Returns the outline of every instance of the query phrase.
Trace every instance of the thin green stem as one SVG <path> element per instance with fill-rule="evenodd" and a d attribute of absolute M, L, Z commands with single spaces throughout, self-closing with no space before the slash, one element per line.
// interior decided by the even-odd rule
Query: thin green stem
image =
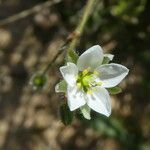
<path fill-rule="evenodd" d="M 68 42 L 67 40 L 61 47 L 58 51 L 58 52 L 49 63 L 44 70 L 42 74 L 45 74 L 53 64 L 59 56 L 63 53 L 65 48 L 67 47 L 65 46 L 69 43 Z"/>
<path fill-rule="evenodd" d="M 67 50 L 68 55 L 67 57 L 71 56 L 69 55 L 75 55 L 73 56 L 77 55 L 74 50 L 79 39 L 79 38 L 82 34 L 85 28 L 85 26 L 90 16 L 90 14 L 91 14 L 97 0 L 88 0 L 88 1 L 86 5 L 81 19 L 78 25 L 75 30 L 75 36 L 69 45 L 68 49 Z"/>
<path fill-rule="evenodd" d="M 60 55 L 64 52 L 63 51 L 59 51 L 53 58 L 51 61 L 46 67 L 43 72 L 43 74 L 45 74 L 53 64 L 53 61 L 54 63 L 59 56 Z"/>

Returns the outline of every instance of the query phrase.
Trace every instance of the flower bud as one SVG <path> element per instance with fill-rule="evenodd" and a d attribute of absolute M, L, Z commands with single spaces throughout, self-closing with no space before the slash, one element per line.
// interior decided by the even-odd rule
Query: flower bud
<path fill-rule="evenodd" d="M 30 83 L 33 87 L 33 89 L 38 90 L 42 89 L 46 86 L 47 80 L 48 79 L 47 75 L 40 73 L 36 73 L 36 75 L 35 73 L 31 79 Z"/>

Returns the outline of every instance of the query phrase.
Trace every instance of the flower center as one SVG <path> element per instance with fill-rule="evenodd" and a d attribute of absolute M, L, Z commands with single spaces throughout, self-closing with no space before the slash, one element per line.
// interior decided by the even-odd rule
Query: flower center
<path fill-rule="evenodd" d="M 90 68 L 85 69 L 84 71 L 80 72 L 79 73 L 77 77 L 77 85 L 79 89 L 84 91 L 85 92 L 90 94 L 91 92 L 92 94 L 93 87 L 100 86 L 101 86 L 102 83 L 100 82 L 96 82 L 96 80 L 95 80 L 97 76 L 97 72 L 90 72 Z"/>

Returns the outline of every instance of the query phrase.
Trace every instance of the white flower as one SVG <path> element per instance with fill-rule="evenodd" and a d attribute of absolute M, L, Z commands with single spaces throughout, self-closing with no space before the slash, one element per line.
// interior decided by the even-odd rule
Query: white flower
<path fill-rule="evenodd" d="M 68 62 L 66 66 L 64 66 L 60 67 L 60 70 L 63 77 L 67 84 L 67 89 L 66 94 L 68 101 L 68 105 L 71 111 L 73 111 L 79 108 L 82 108 L 82 106 L 87 106 L 91 108 L 93 110 L 104 115 L 109 116 L 111 113 L 111 108 L 110 97 L 108 92 L 106 88 L 109 88 L 114 87 L 120 83 L 125 77 L 128 73 L 129 71 L 126 67 L 119 64 L 112 63 L 108 64 L 102 64 L 104 57 L 108 57 L 111 61 L 113 59 L 113 55 L 109 54 L 103 54 L 103 50 L 102 49 L 99 45 L 95 45 L 87 50 L 81 55 L 77 61 L 77 65 L 73 63 L 69 62 Z M 57 84 L 55 88 L 56 92 L 61 92 L 61 88 L 60 90 Z"/>

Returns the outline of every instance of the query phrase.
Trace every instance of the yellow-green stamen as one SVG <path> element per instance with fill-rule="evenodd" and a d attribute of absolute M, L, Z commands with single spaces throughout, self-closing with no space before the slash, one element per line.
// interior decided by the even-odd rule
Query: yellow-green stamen
<path fill-rule="evenodd" d="M 90 72 L 90 68 L 88 68 L 86 69 L 81 72 L 80 71 L 77 77 L 77 85 L 79 89 L 84 91 L 85 92 L 89 94 L 92 94 L 93 90 L 93 87 L 100 86 L 101 86 L 102 83 L 100 82 L 95 82 L 95 77 L 97 74 L 97 72 L 93 71 L 95 72 Z"/>

